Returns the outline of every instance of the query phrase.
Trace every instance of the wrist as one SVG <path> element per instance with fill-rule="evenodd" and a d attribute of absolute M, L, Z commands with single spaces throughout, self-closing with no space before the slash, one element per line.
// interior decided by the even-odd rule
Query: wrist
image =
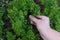
<path fill-rule="evenodd" d="M 50 26 L 37 26 L 38 31 L 50 30 L 51 30 Z"/>
<path fill-rule="evenodd" d="M 50 39 L 51 37 L 50 32 L 51 34 L 52 29 L 50 28 L 46 28 L 44 29 L 40 29 L 39 32 L 43 39 L 45 38 L 46 39 Z"/>

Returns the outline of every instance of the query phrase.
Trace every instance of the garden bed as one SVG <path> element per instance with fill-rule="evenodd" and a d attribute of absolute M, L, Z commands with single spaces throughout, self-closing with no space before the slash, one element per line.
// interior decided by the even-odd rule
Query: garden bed
<path fill-rule="evenodd" d="M 49 0 L 48 1 L 47 0 L 44 2 L 44 0 L 43 1 L 42 0 L 40 1 L 40 0 L 34 0 L 32 1 L 32 0 L 26 1 L 27 0 L 23 1 L 22 0 L 20 1 L 21 3 L 19 3 L 19 0 L 17 1 L 16 0 L 6 0 L 6 1 L 1 1 L 1 6 L 0 6 L 0 10 L 2 8 L 3 11 L 2 12 L 0 12 L 0 15 L 2 13 L 2 16 L 0 20 L 1 20 L 2 23 L 1 26 L 0 26 L 1 28 L 0 28 L 1 30 L 0 30 L 1 34 L 0 35 L 2 36 L 0 38 L 1 40 L 42 40 L 42 38 L 40 37 L 39 33 L 34 25 L 31 25 L 29 20 L 29 15 L 33 15 L 36 16 L 36 15 L 45 15 L 48 16 L 50 18 L 51 24 L 50 24 L 52 28 L 55 29 L 55 30 L 60 31 L 60 27 L 59 26 L 60 26 L 60 23 L 59 22 L 60 22 L 60 18 L 59 17 L 60 16 L 59 12 L 60 13 L 60 8 L 58 6 L 57 3 L 54 2 L 57 2 L 57 0 L 53 1 L 52 0 Z M 22 5 L 18 5 L 22 3 Z M 26 4 L 24 2 L 26 2 Z M 19 16 L 18 14 L 20 14 Z M 29 2 L 31 2 L 29 3 Z M 46 3 L 44 4 L 44 3 Z M 24 6 L 24 5 L 26 5 Z M 20 7 L 22 7 L 20 8 Z M 23 14 L 23 13 L 25 13 Z M 23 25 L 21 26 L 21 25 Z M 53 3 L 54 3 L 54 4 Z M 52 6 L 52 7 L 51 6 Z M 15 18 L 16 18 L 16 19 Z M 24 22 L 23 22 L 24 21 Z M 22 27 L 23 26 L 23 27 Z M 21 32 L 22 31 L 22 32 Z"/>

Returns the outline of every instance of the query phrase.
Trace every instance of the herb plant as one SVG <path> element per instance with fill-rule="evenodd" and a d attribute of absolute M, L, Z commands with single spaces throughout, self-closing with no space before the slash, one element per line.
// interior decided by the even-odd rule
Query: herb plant
<path fill-rule="evenodd" d="M 35 27 L 35 26 L 30 24 L 29 14 L 30 15 L 32 15 L 36 17 L 38 15 L 44 15 L 50 18 L 50 22 L 51 28 L 56 29 L 54 30 L 60 31 L 60 15 L 59 11 L 60 13 L 60 8 L 58 6 L 57 0 L 13 0 L 11 1 L 6 4 L 7 8 L 7 11 L 8 13 L 6 18 L 4 17 L 6 20 L 7 16 L 10 20 L 9 20 L 11 24 L 10 27 L 8 25 L 7 28 L 5 30 L 6 35 L 5 33 L 6 40 L 42 40 L 42 39 L 39 34 L 39 33 Z M 2 24 L 3 26 L 2 18 L 1 20 L 3 13 L 2 15 L 2 10 L 0 10 L 0 16 L 1 14 L 0 19 L 0 33 L 1 31 L 0 36 L 2 33 Z M 0 38 L 1 40 L 1 36 Z"/>

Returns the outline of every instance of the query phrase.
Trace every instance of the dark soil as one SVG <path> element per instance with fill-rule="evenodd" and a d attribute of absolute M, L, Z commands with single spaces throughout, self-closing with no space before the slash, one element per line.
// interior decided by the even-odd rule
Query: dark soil
<path fill-rule="evenodd" d="M 34 2 L 40 6 L 40 10 L 43 14 L 44 9 L 44 5 L 39 1 L 41 0 L 34 0 Z"/>
<path fill-rule="evenodd" d="M 60 8 L 60 0 L 58 0 L 58 5 Z"/>

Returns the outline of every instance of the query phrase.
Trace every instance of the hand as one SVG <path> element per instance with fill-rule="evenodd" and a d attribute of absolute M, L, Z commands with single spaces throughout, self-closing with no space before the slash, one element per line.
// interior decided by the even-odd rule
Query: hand
<path fill-rule="evenodd" d="M 35 25 L 37 28 L 40 34 L 43 39 L 44 40 L 60 40 L 60 33 L 56 31 L 51 28 L 50 27 L 50 22 L 48 17 L 44 16 L 37 16 L 37 18 L 33 17 L 35 16 L 30 15 L 29 17 L 31 21 L 31 24 Z M 38 18 L 40 19 L 37 19 Z"/>
<path fill-rule="evenodd" d="M 36 25 L 38 30 L 42 29 L 43 30 L 51 28 L 50 27 L 50 22 L 48 17 L 44 16 L 37 16 L 37 18 L 33 17 L 35 16 L 30 15 L 29 17 L 31 21 L 31 24 L 35 25 L 35 27 Z M 40 19 L 37 19 L 38 18 Z"/>

